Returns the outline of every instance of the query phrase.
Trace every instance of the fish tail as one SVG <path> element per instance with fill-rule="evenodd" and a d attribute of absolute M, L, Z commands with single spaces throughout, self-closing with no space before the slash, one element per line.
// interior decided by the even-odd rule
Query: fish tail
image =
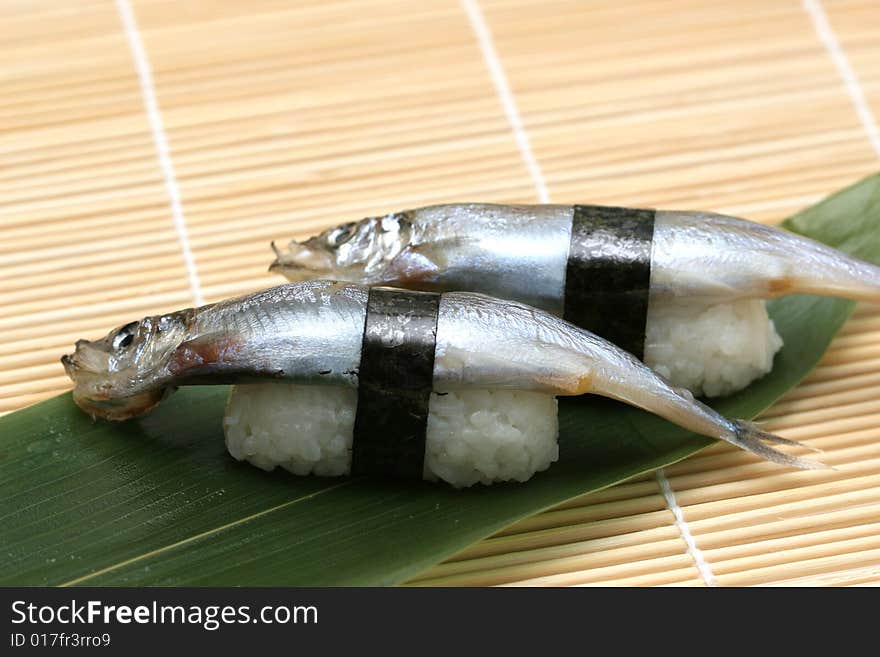
<path fill-rule="evenodd" d="M 780 437 L 763 430 L 753 422 L 742 420 L 730 420 L 695 398 L 687 389 L 673 387 L 663 378 L 632 357 L 618 357 L 618 364 L 623 367 L 613 375 L 592 381 L 592 392 L 617 399 L 646 410 L 698 434 L 725 441 L 764 459 L 781 465 L 804 469 L 820 469 L 829 467 L 824 464 L 790 455 L 771 447 L 767 443 L 810 448 L 796 441 Z"/>
<path fill-rule="evenodd" d="M 784 438 L 768 432 L 763 429 L 760 422 L 743 420 L 737 420 L 738 424 L 748 428 L 753 432 L 761 434 L 763 441 L 770 442 L 777 444 L 800 447 L 816 453 L 821 453 L 823 450 L 799 442 L 794 440 Z"/>
<path fill-rule="evenodd" d="M 772 443 L 803 447 L 807 449 L 816 450 L 796 441 L 780 437 L 762 430 L 755 423 L 743 420 L 735 420 L 730 423 L 733 429 L 730 435 L 721 435 L 722 439 L 744 450 L 752 453 L 766 460 L 785 466 L 803 469 L 826 469 L 831 467 L 823 463 L 790 455 L 767 445 L 766 443 Z"/>

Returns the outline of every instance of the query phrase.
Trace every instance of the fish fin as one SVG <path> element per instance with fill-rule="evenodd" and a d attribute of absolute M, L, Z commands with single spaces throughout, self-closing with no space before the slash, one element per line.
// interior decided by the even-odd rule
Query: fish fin
<path fill-rule="evenodd" d="M 408 245 L 389 262 L 383 276 L 387 281 L 395 283 L 404 287 L 415 284 L 435 276 L 440 272 L 440 268 L 436 262 L 420 251 L 418 245 Z"/>
<path fill-rule="evenodd" d="M 568 396 L 577 396 L 587 394 L 593 392 L 592 387 L 594 383 L 593 375 L 586 373 L 584 375 L 563 377 L 559 376 L 555 377 L 538 375 L 534 377 L 535 383 L 539 385 L 541 390 L 550 391 L 554 394 Z"/>
<path fill-rule="evenodd" d="M 766 460 L 782 465 L 804 469 L 834 469 L 826 464 L 790 455 L 768 446 L 766 442 L 807 447 L 800 443 L 773 435 L 758 428 L 754 423 L 746 421 L 733 421 L 734 431 L 734 436 L 725 440 Z"/>
<path fill-rule="evenodd" d="M 167 366 L 170 373 L 175 376 L 181 376 L 190 375 L 216 367 L 236 357 L 241 344 L 229 338 L 212 334 L 204 334 L 186 341 L 180 344 L 172 353 Z"/>
<path fill-rule="evenodd" d="M 815 453 L 823 453 L 821 449 L 804 444 L 795 440 L 787 439 L 765 431 L 760 423 L 752 421 L 739 420 L 737 424 L 748 427 L 751 431 L 759 433 L 763 441 L 778 444 L 796 446 L 809 450 Z"/>

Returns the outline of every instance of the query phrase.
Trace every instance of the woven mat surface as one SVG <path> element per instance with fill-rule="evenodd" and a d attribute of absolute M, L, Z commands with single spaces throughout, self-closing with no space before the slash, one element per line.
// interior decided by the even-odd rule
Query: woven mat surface
<path fill-rule="evenodd" d="M 41 0 L 0 4 L 0 89 L 0 412 L 8 412 L 69 389 L 57 358 L 79 337 L 94 338 L 126 320 L 275 285 L 279 279 L 266 273 L 270 240 L 301 238 L 335 223 L 420 205 L 450 201 L 594 203 L 716 211 L 773 223 L 880 168 L 880 9 L 875 0 L 599 2 L 514 0 L 235 2 Z M 529 518 L 421 576 L 419 584 L 651 585 L 879 584 L 880 566 L 880 307 L 860 306 L 813 375 L 765 415 L 771 430 L 824 449 L 831 471 L 788 472 L 720 444 L 668 469 Z"/>

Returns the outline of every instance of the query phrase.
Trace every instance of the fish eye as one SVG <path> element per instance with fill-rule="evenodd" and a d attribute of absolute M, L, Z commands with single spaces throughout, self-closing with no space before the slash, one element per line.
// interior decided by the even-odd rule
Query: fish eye
<path fill-rule="evenodd" d="M 353 222 L 341 226 L 332 231 L 328 236 L 328 243 L 332 246 L 339 246 L 351 239 L 355 232 L 355 226 L 357 225 Z"/>
<path fill-rule="evenodd" d="M 135 331 L 138 325 L 138 322 L 132 322 L 120 328 L 112 340 L 112 348 L 115 350 L 119 350 L 127 348 L 133 341 Z"/>

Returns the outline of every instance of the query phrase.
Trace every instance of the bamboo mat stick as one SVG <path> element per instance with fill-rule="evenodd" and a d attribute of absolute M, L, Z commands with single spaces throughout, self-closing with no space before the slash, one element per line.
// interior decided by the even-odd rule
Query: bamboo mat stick
<path fill-rule="evenodd" d="M 282 282 L 268 272 L 269 242 L 303 238 L 336 223 L 432 203 L 459 201 L 530 203 L 543 195 L 535 171 L 554 201 L 719 211 L 772 224 L 878 168 L 876 132 L 880 52 L 878 9 L 871 1 L 817 2 L 809 13 L 799 3 L 601 2 L 473 0 L 486 29 L 478 32 L 460 2 L 224 2 L 185 12 L 173 3 L 132 0 L 180 197 L 185 232 L 175 225 L 129 44 L 112 3 L 0 6 L 0 34 L 15 54 L 0 71 L 5 92 L 0 104 L 0 415 L 70 389 L 58 360 L 79 337 L 94 338 L 134 318 L 192 305 L 191 274 L 207 302 Z M 861 304 L 811 375 L 763 415 L 768 429 L 818 448 L 838 470 L 806 473 L 780 470 L 722 444 L 665 470 L 675 504 L 719 585 L 878 585 L 880 513 L 880 306 Z M 413 584 L 626 585 L 705 586 L 652 474 L 523 520 L 419 576 Z M 182 255 L 182 238 L 191 246 L 190 272 Z M 492 57 L 506 84 L 486 66 Z"/>

